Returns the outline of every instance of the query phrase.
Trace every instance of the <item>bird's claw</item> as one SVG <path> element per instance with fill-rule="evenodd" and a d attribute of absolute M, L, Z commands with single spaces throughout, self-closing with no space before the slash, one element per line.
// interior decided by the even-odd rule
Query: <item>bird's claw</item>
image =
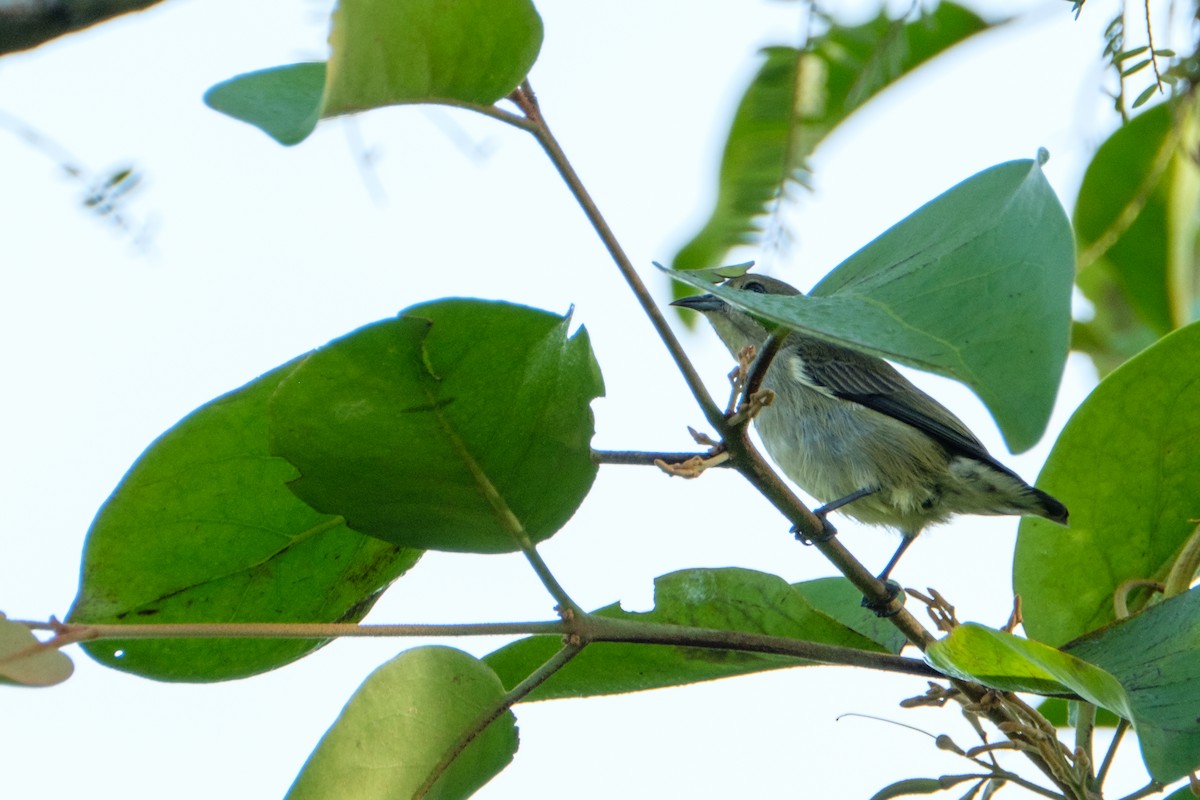
<path fill-rule="evenodd" d="M 862 597 L 861 606 L 873 612 L 877 617 L 886 618 L 894 616 L 902 610 L 905 604 L 906 596 L 902 588 L 896 581 L 888 579 L 884 583 L 886 591 L 886 598 L 881 601 L 866 597 Z"/>
<path fill-rule="evenodd" d="M 815 535 L 811 535 L 801 530 L 799 525 L 793 526 L 791 532 L 803 545 L 807 546 L 827 542 L 834 538 L 837 534 L 837 530 L 827 518 L 821 509 L 817 509 L 813 514 L 820 520 L 822 527 L 821 532 Z"/>

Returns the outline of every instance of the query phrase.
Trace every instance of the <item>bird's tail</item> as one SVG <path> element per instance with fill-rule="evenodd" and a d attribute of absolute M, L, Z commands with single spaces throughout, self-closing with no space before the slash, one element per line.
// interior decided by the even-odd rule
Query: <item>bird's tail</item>
<path fill-rule="evenodd" d="M 1065 505 L 1049 494 L 1034 487 L 1029 487 L 1039 507 L 1035 511 L 1038 515 L 1065 526 L 1068 522 L 1069 512 Z"/>

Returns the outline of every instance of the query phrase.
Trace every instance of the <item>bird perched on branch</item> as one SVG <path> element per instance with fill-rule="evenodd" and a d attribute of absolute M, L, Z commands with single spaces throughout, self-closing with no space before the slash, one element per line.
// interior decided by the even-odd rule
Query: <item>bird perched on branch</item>
<path fill-rule="evenodd" d="M 1066 525 L 1069 511 L 1059 500 L 1030 485 L 993 457 L 963 422 L 881 359 L 795 331 L 785 334 L 761 384 L 775 393 L 774 401 L 755 415 L 755 424 L 766 450 L 786 475 L 811 496 L 827 504 L 816 511 L 819 517 L 836 508 L 863 523 L 891 526 L 901 532 L 904 540 L 879 577 L 884 583 L 901 556 L 922 529 L 960 514 L 997 515 L 1035 515 Z M 735 357 L 749 345 L 761 349 L 771 334 L 759 321 L 712 294 L 680 299 L 673 304 L 702 313 Z M 770 277 L 748 274 L 727 280 L 724 286 L 743 291 L 777 295 L 800 295 L 796 288 Z"/>

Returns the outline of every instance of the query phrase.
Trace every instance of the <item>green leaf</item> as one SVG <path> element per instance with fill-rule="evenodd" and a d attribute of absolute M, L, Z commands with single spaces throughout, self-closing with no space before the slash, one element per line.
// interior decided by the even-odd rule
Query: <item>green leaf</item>
<path fill-rule="evenodd" d="M 1127 77 L 1141 70 L 1150 64 L 1150 59 L 1144 59 L 1127 68 L 1122 69 L 1120 74 L 1122 78 Z"/>
<path fill-rule="evenodd" d="M 1059 650 L 971 623 L 960 626 L 926 650 L 926 661 L 949 676 L 975 681 L 1000 690 L 1047 694 L 1071 692 L 1134 723 L 1145 764 L 1154 779 L 1167 784 L 1200 768 L 1200 731 L 1195 722 L 1200 716 L 1200 590 L 1191 590 L 1096 632 Z"/>
<path fill-rule="evenodd" d="M 526 77 L 540 50 L 543 32 L 540 17 L 530 0 L 400 0 L 342 0 L 333 14 L 328 87 L 322 117 L 403 103 L 440 102 L 489 105 L 509 94 Z"/>
<path fill-rule="evenodd" d="M 460 651 L 446 647 L 427 647 L 406 651 L 375 670 L 352 697 L 305 764 L 287 796 L 288 800 L 385 800 L 414 797 L 434 773 L 443 758 L 479 719 L 497 710 L 505 692 L 497 676 L 485 664 Z M 508 764 L 519 746 L 514 715 L 507 710 L 468 745 L 422 797 L 444 800 L 469 797 Z"/>
<path fill-rule="evenodd" d="M 1159 84 L 1155 83 L 1147 87 L 1141 92 L 1133 102 L 1131 106 L 1132 109 L 1136 109 L 1143 105 L 1151 99 L 1155 92 L 1160 90 Z"/>
<path fill-rule="evenodd" d="M 792 587 L 776 576 L 742 569 L 690 569 L 662 576 L 655 581 L 655 609 L 645 613 L 626 612 L 617 603 L 594 612 L 603 617 L 711 629 L 750 632 L 856 648 L 873 652 L 897 652 L 904 642 L 889 634 L 882 643 L 859 633 L 870 613 L 860 608 L 857 594 L 847 615 L 856 617 L 853 628 L 825 613 L 804 599 L 805 583 Z M 787 656 L 685 647 L 600 642 L 592 644 L 525 699 L 536 700 L 615 694 L 678 685 L 812 663 Z M 561 636 L 534 636 L 516 642 L 487 655 L 484 660 L 495 669 L 507 687 L 515 686 L 561 647 Z M 812 590 L 828 599 L 832 595 L 827 585 Z"/>
<path fill-rule="evenodd" d="M 516 551 L 521 535 L 540 542 L 555 533 L 573 514 L 589 490 L 597 469 L 591 458 L 590 441 L 595 428 L 589 402 L 603 393 L 603 383 L 584 328 L 568 339 L 570 318 L 511 304 L 473 300 L 446 300 L 412 307 L 396 318 L 366 326 L 311 353 L 281 385 L 271 404 L 271 451 L 296 465 L 302 476 L 290 484 L 295 494 L 320 511 L 343 516 L 352 527 L 399 545 L 442 550 L 494 553 Z"/>
<path fill-rule="evenodd" d="M 1011 450 L 1020 452 L 1036 443 L 1049 419 L 1067 352 L 1072 278 L 1074 274 L 1073 240 L 1068 220 L 1036 161 L 1015 161 L 995 166 L 959 184 L 908 216 L 833 270 L 806 296 L 765 295 L 712 286 L 686 272 L 671 272 L 673 278 L 709 292 L 770 322 L 962 381 L 976 392 L 995 417 Z"/>
<path fill-rule="evenodd" d="M 899 653 L 908 640 L 890 621 L 864 609 L 861 604 L 862 595 L 860 590 L 843 577 L 830 577 L 793 584 L 792 588 L 817 610 L 882 646 L 888 652 Z"/>
<path fill-rule="evenodd" d="M 1113 61 L 1118 63 L 1138 55 L 1147 51 L 1150 47 L 1146 46 L 1139 46 L 1139 47 L 1119 52 L 1113 56 Z"/>
<path fill-rule="evenodd" d="M 239 120 L 258 127 L 282 144 L 291 146 L 304 140 L 315 128 L 319 118 L 326 77 L 326 64 L 322 62 L 311 62 L 278 67 L 244 74 L 215 85 L 204 94 L 204 102 L 213 109 Z"/>
<path fill-rule="evenodd" d="M 962 6 L 943 1 L 932 11 L 923 11 L 911 21 L 889 18 L 884 10 L 873 20 L 859 26 L 833 26 L 802 52 L 785 46 L 765 49 L 763 63 L 741 100 L 730 129 L 721 162 L 716 205 L 707 222 L 672 260 L 673 269 L 688 270 L 718 266 L 734 246 L 755 242 L 762 230 L 761 219 L 794 183 L 807 183 L 807 158 L 829 133 L 872 97 L 926 61 L 990 25 Z"/>
<path fill-rule="evenodd" d="M 1192 532 L 1196 515 L 1196 486 L 1200 485 L 1200 403 L 1195 402 L 1200 388 L 1200 322 L 1171 334 L 1109 375 L 1080 406 L 1062 431 L 1037 483 L 1062 500 L 1072 509 L 1069 529 L 1036 519 L 1021 520 L 1014 562 L 1014 588 L 1023 600 L 1024 627 L 1031 637 L 1058 646 L 1114 620 L 1113 596 L 1123 582 L 1142 579 L 1161 580 L 1166 576 L 1175 557 Z"/>
<path fill-rule="evenodd" d="M 30 629 L 23 625 L 8 621 L 4 614 L 0 613 L 0 685 L 17 685 L 31 687 L 45 687 L 62 683 L 73 674 L 73 664 L 69 657 L 56 648 L 42 648 Z"/>
<path fill-rule="evenodd" d="M 1200 230 L 1200 170 L 1192 159 L 1198 137 L 1195 107 L 1190 103 L 1159 105 L 1134 118 L 1103 143 L 1090 163 L 1081 186 L 1074 219 L 1080 254 L 1079 285 L 1094 307 L 1094 319 L 1084 323 L 1076 346 L 1090 354 L 1104 374 L 1160 336 L 1195 319 L 1200 289 L 1196 283 L 1200 265 L 1195 247 Z"/>
<path fill-rule="evenodd" d="M 1169 783 L 1200 768 L 1200 666 L 1200 590 L 1194 589 L 1151 606 L 1141 613 L 1089 635 L 1066 646 L 1064 650 L 1072 655 L 1097 665 L 1113 675 L 1126 689 L 1143 758 L 1152 777 L 1160 782 Z"/>
<path fill-rule="evenodd" d="M 979 683 L 999 690 L 1042 694 L 1076 694 L 1091 703 L 1106 708 L 1128 719 L 1131 715 L 1128 698 L 1116 678 L 1094 665 L 1046 645 L 972 623 L 966 623 L 956 627 L 949 635 L 931 645 L 926 651 L 925 658 L 930 665 L 949 676 Z"/>
<path fill-rule="evenodd" d="M 329 66 L 322 63 L 292 65 L 240 75 L 215 86 L 204 97 L 213 109 L 258 127 L 284 145 L 293 145 L 310 135 L 319 119 L 392 105 L 412 103 L 488 106 L 512 92 L 527 75 L 539 52 L 543 35 L 541 19 L 529 0 L 369 0 L 342 0 L 334 11 Z"/>
<path fill-rule="evenodd" d="M 353 622 L 363 618 L 380 592 L 416 562 L 420 551 L 395 547 L 347 528 L 341 519 L 317 513 L 289 492 L 285 483 L 297 475 L 293 466 L 267 452 L 267 399 L 297 366 L 293 361 L 198 409 L 156 440 L 140 457 L 98 513 L 85 543 L 81 585 L 68 620 L 77 623 Z M 95 660 L 121 670 L 164 680 L 214 681 L 246 676 L 281 666 L 323 645 L 313 640 L 163 639 L 86 642 L 83 647 Z"/>

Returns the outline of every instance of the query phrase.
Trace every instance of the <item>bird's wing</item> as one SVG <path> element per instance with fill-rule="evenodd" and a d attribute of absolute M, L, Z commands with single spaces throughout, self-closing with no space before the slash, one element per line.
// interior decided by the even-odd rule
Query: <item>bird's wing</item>
<path fill-rule="evenodd" d="M 789 349 L 793 359 L 792 372 L 802 372 L 801 378 L 813 388 L 828 395 L 859 404 L 916 428 L 932 438 L 953 453 L 970 457 L 985 463 L 1006 474 L 1015 474 L 989 454 L 981 442 L 954 414 L 914 385 L 887 362 L 851 349 L 825 343 L 813 346 L 803 340 Z"/>

